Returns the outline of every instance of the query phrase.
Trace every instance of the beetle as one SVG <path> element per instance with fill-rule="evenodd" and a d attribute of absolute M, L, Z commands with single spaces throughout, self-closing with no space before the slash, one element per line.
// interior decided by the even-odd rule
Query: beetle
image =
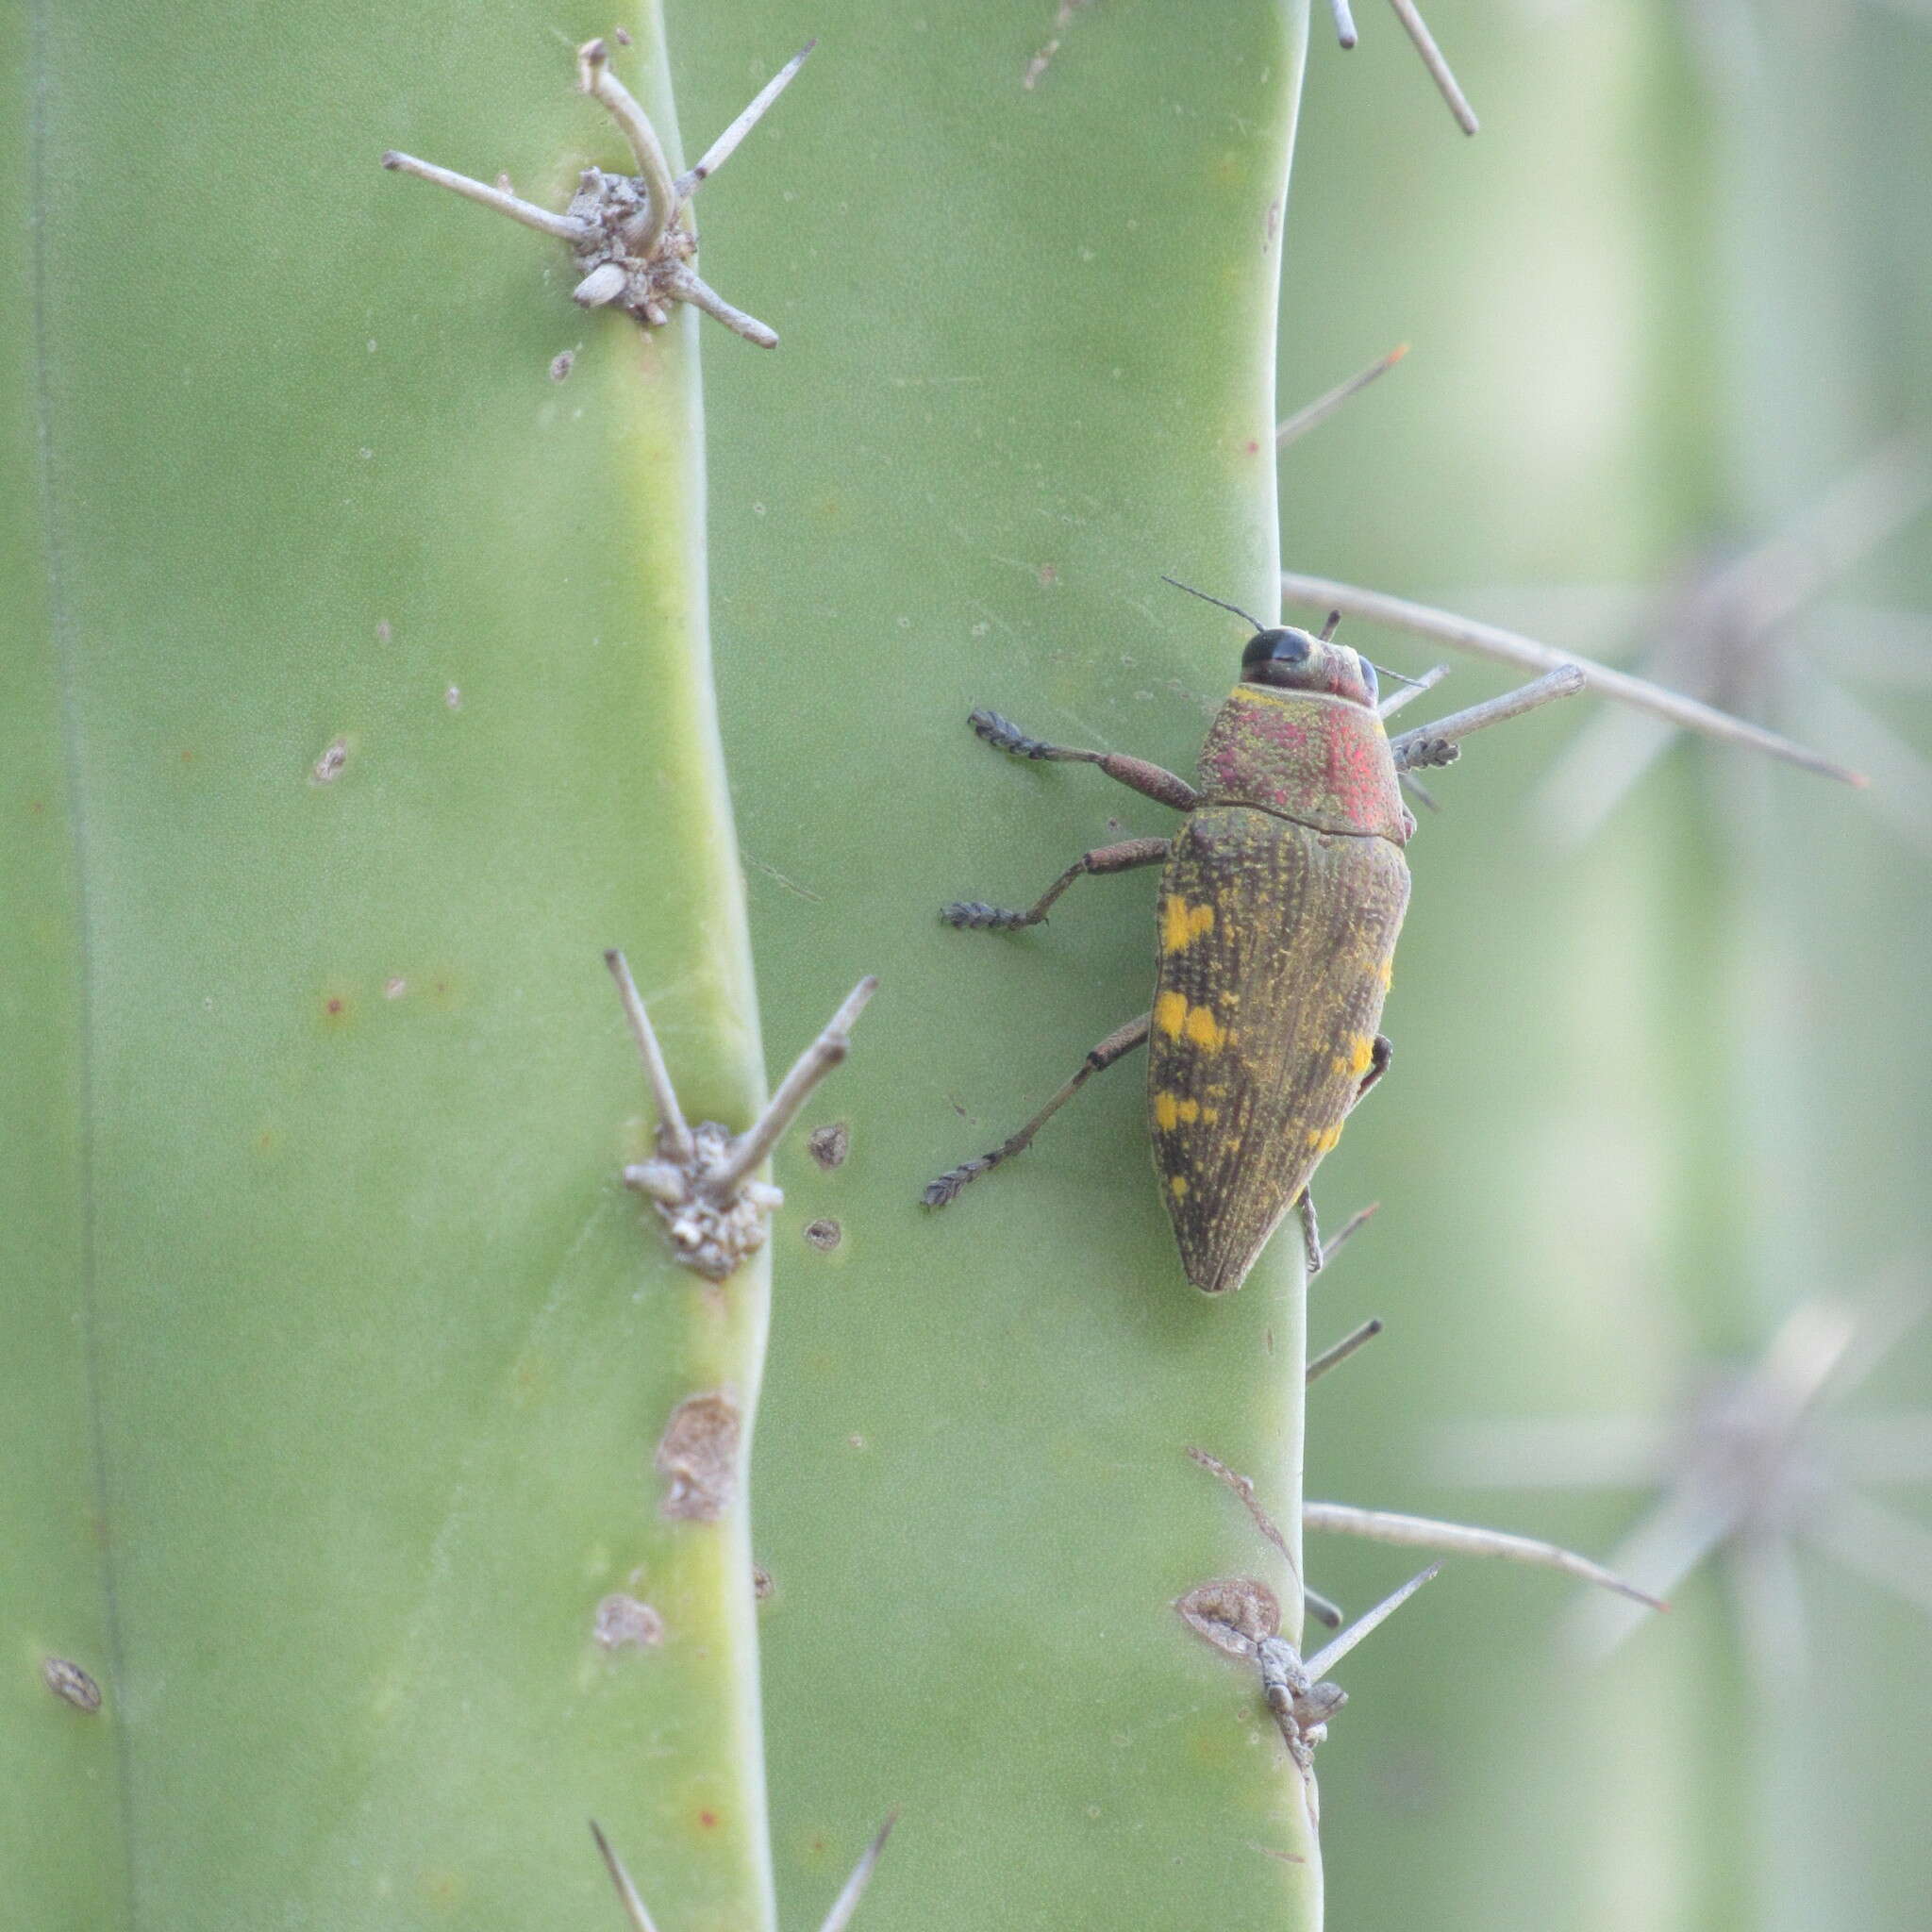
<path fill-rule="evenodd" d="M 1076 877 L 1161 864 L 1156 985 L 1151 1011 L 1104 1040 L 1044 1108 L 1000 1147 L 935 1179 L 924 1193 L 927 1206 L 942 1206 L 972 1179 L 1017 1153 L 1085 1080 L 1144 1043 L 1149 1049 L 1147 1110 L 1155 1166 L 1189 1281 L 1210 1296 L 1238 1289 L 1286 1212 L 1306 1202 L 1308 1181 L 1354 1107 L 1388 1068 L 1391 1043 L 1377 1030 L 1410 885 L 1403 850 L 1416 824 L 1401 800 L 1396 766 L 1377 708 L 1376 671 L 1328 629 L 1321 634 L 1254 623 L 1238 681 L 1214 721 L 1200 755 L 1196 786 L 1142 760 L 1042 743 L 989 710 L 971 714 L 973 730 L 993 747 L 1023 758 L 1096 762 L 1110 777 L 1187 814 L 1174 839 L 1134 839 L 1087 852 L 1024 912 L 957 901 L 941 917 L 957 927 L 1011 931 L 1038 924 Z M 1319 1256 L 1310 1209 L 1303 1209 L 1312 1260 Z"/>
<path fill-rule="evenodd" d="M 1404 848 L 1416 826 L 1400 795 L 1400 774 L 1411 765 L 1452 761 L 1457 733 L 1583 686 L 1574 667 L 1391 745 L 1379 708 L 1375 666 L 1334 638 L 1339 613 L 1321 633 L 1258 623 L 1236 607 L 1175 583 L 1252 625 L 1237 684 L 1215 717 L 1199 758 L 1196 784 L 1138 758 L 1032 740 L 997 713 L 975 709 L 968 722 L 984 741 L 1017 758 L 1094 763 L 1110 777 L 1187 815 L 1174 838 L 1135 838 L 1086 852 L 1024 911 L 955 901 L 940 916 L 954 927 L 1013 931 L 1039 924 L 1075 878 L 1162 865 L 1153 1007 L 1102 1041 L 1041 1110 L 999 1146 L 936 1177 L 922 1195 L 928 1208 L 947 1205 L 972 1180 L 1026 1148 L 1042 1124 L 1091 1077 L 1143 1044 L 1149 1047 L 1147 1112 L 1154 1163 L 1189 1282 L 1209 1296 L 1238 1290 L 1283 1217 L 1299 1207 L 1311 1272 L 1322 1253 L 1307 1185 L 1354 1108 L 1388 1069 L 1391 1046 L 1378 1029 L 1410 886 Z"/>

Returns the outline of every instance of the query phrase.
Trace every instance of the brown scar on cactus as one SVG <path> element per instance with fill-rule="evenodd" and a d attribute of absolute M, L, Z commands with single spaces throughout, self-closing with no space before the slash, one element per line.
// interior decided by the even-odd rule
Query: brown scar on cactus
<path fill-rule="evenodd" d="M 757 1121 L 741 1136 L 713 1122 L 691 1127 L 684 1117 L 645 1007 L 621 950 L 605 952 L 658 1111 L 655 1158 L 624 1168 L 625 1184 L 650 1197 L 669 1229 L 678 1261 L 714 1281 L 724 1279 L 769 1238 L 769 1214 L 784 1202 L 780 1189 L 750 1178 L 802 1110 L 816 1086 L 847 1056 L 851 1029 L 877 987 L 875 976 L 862 977 L 815 1041 L 801 1054 Z"/>
<path fill-rule="evenodd" d="M 662 1642 L 665 1632 L 661 1616 L 649 1605 L 625 1591 L 607 1594 L 597 1605 L 592 1626 L 593 1639 L 605 1652 L 656 1647 Z"/>
<path fill-rule="evenodd" d="M 1197 1635 L 1225 1654 L 1248 1657 L 1260 1640 L 1280 1630 L 1280 1605 L 1273 1591 L 1257 1578 L 1240 1577 L 1214 1580 L 1195 1587 L 1175 1602 L 1176 1611 Z"/>
<path fill-rule="evenodd" d="M 585 308 L 617 305 L 646 329 L 664 326 L 673 303 L 689 303 L 759 346 L 775 347 L 779 337 L 768 325 L 731 305 L 702 280 L 691 263 L 698 245 L 687 214 L 697 188 L 725 161 L 792 79 L 817 42 L 808 42 L 715 141 L 695 166 L 674 177 L 658 136 L 641 105 L 609 69 L 607 44 L 599 38 L 578 49 L 579 86 L 604 108 L 631 148 L 638 173 L 615 174 L 591 166 L 581 171 L 577 192 L 562 215 L 521 199 L 505 186 L 492 186 L 394 150 L 384 153 L 381 164 L 444 187 L 569 245 L 579 275 L 572 296 Z"/>
<path fill-rule="evenodd" d="M 713 1522 L 720 1519 L 736 1496 L 741 1424 L 740 1408 L 728 1394 L 715 1391 L 688 1397 L 674 1408 L 662 1433 L 655 1456 L 655 1468 L 669 1480 L 661 1512 L 673 1520 Z"/>

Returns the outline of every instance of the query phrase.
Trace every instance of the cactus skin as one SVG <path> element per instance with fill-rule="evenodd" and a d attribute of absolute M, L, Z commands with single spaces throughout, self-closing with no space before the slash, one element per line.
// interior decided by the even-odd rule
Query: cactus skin
<path fill-rule="evenodd" d="M 8 1721 L 6 1887 L 23 1924 L 589 1926 L 615 1913 L 584 1819 L 607 1824 L 668 1926 L 771 1924 L 746 1500 L 713 1524 L 667 1519 L 653 1451 L 676 1402 L 724 1389 L 751 1429 L 766 1320 L 763 1259 L 714 1292 L 676 1267 L 618 1171 L 644 1152 L 638 1067 L 598 953 L 626 945 L 693 1117 L 743 1125 L 762 1097 L 761 1050 L 707 659 L 703 453 L 692 311 L 658 335 L 573 309 L 541 240 L 381 173 L 380 149 L 404 139 L 558 195 L 611 132 L 570 85 L 570 49 L 482 31 L 466 8 L 203 9 L 193 21 L 75 5 L 7 27 L 8 177 L 34 218 L 9 225 L 6 343 L 8 766 L 7 997 L 14 1024 L 6 1236 L 17 1325 L 6 1357 Z M 37 1673 L 49 1651 L 81 1662 L 104 1686 L 92 1718 L 52 1697 Z M 659 1643 L 600 1643 L 599 1604 L 629 1593 L 662 1620 Z M 628 58 L 667 140 L 675 140 L 656 23 Z M 155 183 L 102 258 L 104 183 Z M 606 1636 L 652 1627 L 606 1608 Z"/>

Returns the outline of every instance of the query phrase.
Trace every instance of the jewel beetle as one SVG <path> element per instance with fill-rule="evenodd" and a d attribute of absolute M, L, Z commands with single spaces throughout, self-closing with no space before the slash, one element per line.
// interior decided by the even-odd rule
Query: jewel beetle
<path fill-rule="evenodd" d="M 1135 838 L 1086 852 L 1024 911 L 957 901 L 941 913 L 955 927 L 1012 931 L 1038 924 L 1076 877 L 1162 865 L 1152 1008 L 1102 1041 L 1043 1108 L 999 1146 L 936 1177 L 922 1197 L 929 1208 L 946 1205 L 972 1180 L 1025 1148 L 1042 1124 L 1090 1077 L 1143 1044 L 1149 1047 L 1147 1113 L 1155 1167 L 1189 1282 L 1210 1296 L 1238 1289 L 1285 1214 L 1299 1206 L 1311 1265 L 1321 1257 L 1307 1185 L 1355 1107 L 1389 1066 L 1391 1047 L 1378 1028 L 1410 885 L 1404 849 L 1416 825 L 1401 798 L 1400 773 L 1411 764 L 1450 762 L 1457 749 L 1441 725 L 1391 742 L 1379 710 L 1376 669 L 1333 635 L 1339 617 L 1320 634 L 1259 623 L 1219 599 L 1179 585 L 1253 625 L 1237 682 L 1208 732 L 1194 784 L 1139 758 L 1044 743 L 987 709 L 971 713 L 972 729 L 994 748 L 1021 758 L 1093 763 L 1113 779 L 1186 815 L 1174 838 Z M 1542 681 L 1552 697 L 1582 686 L 1577 673 Z M 1448 721 L 1474 729 L 1474 712 Z"/>

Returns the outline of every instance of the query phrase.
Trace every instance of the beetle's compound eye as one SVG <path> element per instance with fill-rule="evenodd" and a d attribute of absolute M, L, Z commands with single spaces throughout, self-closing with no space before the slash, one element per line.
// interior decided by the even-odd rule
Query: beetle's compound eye
<path fill-rule="evenodd" d="M 1290 670 L 1307 664 L 1313 650 L 1313 641 L 1307 633 L 1291 628 L 1276 627 L 1257 631 L 1246 646 L 1242 658 L 1243 674 L 1248 676 L 1261 672 L 1257 681 L 1270 681 L 1261 667 L 1276 666 Z"/>
<path fill-rule="evenodd" d="M 1378 705 L 1378 675 L 1375 667 L 1367 658 L 1357 655 L 1362 684 L 1366 691 L 1369 705 L 1373 708 Z"/>

